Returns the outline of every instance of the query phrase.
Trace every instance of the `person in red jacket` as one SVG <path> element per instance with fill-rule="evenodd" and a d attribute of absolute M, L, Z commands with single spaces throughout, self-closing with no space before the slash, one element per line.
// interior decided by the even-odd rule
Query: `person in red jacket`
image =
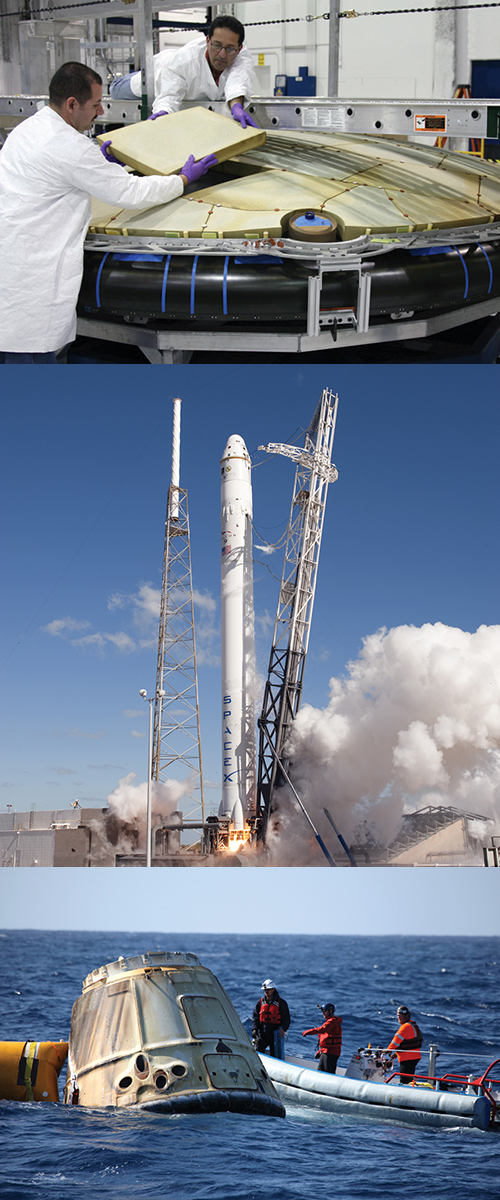
<path fill-rule="evenodd" d="M 319 1007 L 325 1019 L 321 1026 L 303 1031 L 303 1036 L 317 1034 L 319 1043 L 318 1064 L 317 1070 L 335 1074 L 338 1059 L 340 1055 L 342 1042 L 342 1019 L 335 1016 L 335 1006 L 330 1002 Z"/>
<path fill-rule="evenodd" d="M 400 1006 L 397 1011 L 397 1016 L 400 1023 L 398 1030 L 387 1049 L 391 1051 L 396 1051 L 400 1070 L 400 1083 L 409 1083 L 414 1076 L 416 1068 L 421 1057 L 420 1050 L 422 1043 L 422 1034 L 416 1022 L 411 1020 L 411 1011 L 405 1006 Z"/>

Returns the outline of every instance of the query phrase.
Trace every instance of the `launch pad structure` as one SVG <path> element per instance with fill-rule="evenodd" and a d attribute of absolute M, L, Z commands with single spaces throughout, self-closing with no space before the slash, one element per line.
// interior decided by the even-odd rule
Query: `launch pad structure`
<path fill-rule="evenodd" d="M 229 439 L 221 462 L 222 578 L 222 734 L 223 794 L 219 812 L 205 818 L 187 496 L 179 486 L 180 438 L 180 399 L 174 399 L 172 477 L 168 495 L 159 632 L 151 779 L 160 781 L 179 764 L 197 772 L 201 800 L 186 814 L 176 813 L 152 831 L 151 857 L 155 857 L 157 838 L 163 836 L 163 854 L 180 847 L 179 837 L 199 831 L 202 839 L 190 847 L 191 853 L 208 855 L 240 851 L 247 842 L 262 851 L 265 847 L 267 825 L 272 806 L 273 789 L 289 780 L 285 758 L 287 737 L 300 706 L 316 584 L 328 486 L 339 476 L 331 461 L 339 396 L 324 388 L 301 447 L 276 443 L 258 449 L 292 459 L 297 464 L 269 667 L 259 725 L 260 733 L 256 788 L 253 694 L 254 672 L 251 525 L 252 506 L 249 457 L 243 439 L 235 435 Z M 299 804 L 331 866 L 335 865 L 298 796 Z"/>
<path fill-rule="evenodd" d="M 257 819 L 258 839 L 264 841 L 272 800 L 273 788 L 283 782 L 279 765 L 285 751 L 287 738 L 301 702 L 303 679 L 310 632 L 328 486 L 338 478 L 338 470 L 331 462 L 339 397 L 325 388 L 306 434 L 303 449 L 278 443 L 258 448 L 272 454 L 280 454 L 296 462 L 296 470 L 281 582 L 268 673 L 259 725 L 260 735 L 258 758 Z"/>
<path fill-rule="evenodd" d="M 478 822 L 491 827 L 490 817 L 449 807 L 427 808 L 405 816 L 396 838 L 389 846 L 361 843 L 347 846 L 327 808 L 323 810 L 343 850 L 336 861 L 315 828 L 293 783 L 293 771 L 288 758 L 290 732 L 300 707 L 314 601 L 328 485 L 337 479 L 337 469 L 331 462 L 339 396 L 325 388 L 301 447 L 274 443 L 258 449 L 290 458 L 296 465 L 290 520 L 284 539 L 285 551 L 267 679 L 259 723 L 258 777 L 254 803 L 250 802 L 255 775 L 251 754 L 242 757 L 234 727 L 235 768 L 246 765 L 238 793 L 230 789 L 231 806 L 223 800 L 219 813 L 205 814 L 187 492 L 180 487 L 180 399 L 174 399 L 172 474 L 168 493 L 158 645 L 154 722 L 148 766 L 149 785 L 171 783 L 173 798 L 189 797 L 183 811 L 173 811 L 152 827 L 149 847 L 120 854 L 112 827 L 118 820 L 110 808 L 0 814 L 0 867 L 71 866 L 144 867 L 265 866 L 268 829 L 280 789 L 285 782 L 295 800 L 297 819 L 310 827 L 330 866 L 392 867 L 462 865 L 500 866 L 500 838 L 489 830 L 491 845 L 481 845 L 477 832 Z M 231 436 L 222 460 L 226 470 L 240 460 L 240 479 L 223 508 L 223 546 L 233 545 L 243 618 L 250 604 L 248 569 L 252 562 L 247 519 L 251 514 L 251 498 L 239 484 L 249 485 L 250 459 L 241 437 Z M 250 707 L 246 708 L 243 658 L 248 649 L 244 620 L 239 624 L 242 662 L 239 730 L 247 730 Z M 236 598 L 229 589 L 229 612 L 234 614 Z M 227 660 L 228 676 L 232 673 L 233 653 Z M 227 679 L 223 681 L 223 719 L 224 713 Z M 235 819 L 239 795 L 244 801 Z"/>
<path fill-rule="evenodd" d="M 279 790 L 286 785 L 299 822 L 304 821 L 304 841 L 310 843 L 307 822 L 330 866 L 347 865 L 388 866 L 468 864 L 482 852 L 485 866 L 500 864 L 496 836 L 486 848 L 477 841 L 477 821 L 489 823 L 489 817 L 450 808 L 422 810 L 405 819 L 392 845 L 347 845 L 327 808 L 323 810 L 343 850 L 336 862 L 314 825 L 293 783 L 293 764 L 289 762 L 291 730 L 300 708 L 314 602 L 328 488 L 339 477 L 332 456 L 339 397 L 328 388 L 323 391 L 301 446 L 271 443 L 259 450 L 289 458 L 296 466 L 289 523 L 283 540 L 285 550 L 268 672 L 258 724 L 260 741 L 255 772 L 254 665 L 251 660 L 253 627 L 250 457 L 241 436 L 230 435 L 222 461 L 222 581 L 228 584 L 221 614 L 230 627 L 222 683 L 222 764 L 232 773 L 217 813 L 205 813 L 187 491 L 180 487 L 180 399 L 174 399 L 172 470 L 167 503 L 155 694 L 148 699 L 154 706 L 154 733 L 151 718 L 148 787 L 154 798 L 148 808 L 148 833 L 145 850 L 139 847 L 137 830 L 135 848 L 122 854 L 117 847 L 119 817 L 109 809 L 15 814 L 0 819 L 0 866 L 68 866 L 165 867 L 266 865 L 271 821 L 279 803 Z M 158 815 L 151 830 L 151 806 Z M 164 794 L 154 788 L 161 783 L 168 785 Z M 183 796 L 182 811 L 173 809 Z M 249 737 L 250 712 L 254 729 Z"/>
<path fill-rule="evenodd" d="M 163 782 L 180 766 L 188 771 L 189 799 L 188 808 L 182 819 L 182 829 L 191 831 L 203 828 L 205 816 L 193 596 L 187 490 L 180 488 L 180 425 L 181 399 L 175 397 L 173 404 L 172 471 L 167 501 L 155 699 L 152 754 L 149 777 L 156 782 Z M 165 853 L 173 832 L 178 839 L 179 821 L 176 813 L 176 824 L 170 831 L 161 824 L 152 831 L 153 843 L 162 832 Z"/>

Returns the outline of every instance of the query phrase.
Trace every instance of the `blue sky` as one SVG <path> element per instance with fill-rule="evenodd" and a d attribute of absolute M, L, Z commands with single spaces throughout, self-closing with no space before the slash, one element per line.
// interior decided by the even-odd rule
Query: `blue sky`
<path fill-rule="evenodd" d="M 382 626 L 440 621 L 467 630 L 498 622 L 498 451 L 500 415 L 494 368 L 318 366 L 251 366 L 170 367 L 148 373 L 132 367 L 37 371 L 11 367 L 3 371 L 4 510 L 9 513 L 2 554 L 6 586 L 1 625 L 1 654 L 6 744 L 0 778 L 0 807 L 59 809 L 78 797 L 83 804 L 102 804 L 121 777 L 133 770 L 139 783 L 145 776 L 147 711 L 138 690 L 154 688 L 157 628 L 153 594 L 161 585 L 165 506 L 170 469 L 172 396 L 182 396 L 181 483 L 189 493 L 194 585 L 201 598 L 197 613 L 202 733 L 208 807 L 218 804 L 220 779 L 218 631 L 219 609 L 219 461 L 229 434 L 241 433 L 256 465 L 253 475 L 256 540 L 278 541 L 288 521 L 294 469 L 290 462 L 257 453 L 259 443 L 293 440 L 308 424 L 323 386 L 331 387 L 341 397 L 333 456 L 340 476 L 329 492 L 304 698 L 320 708 L 328 702 L 328 681 L 358 654 L 362 639 Z M 256 552 L 255 587 L 258 666 L 266 671 L 276 601 L 281 551 L 266 560 Z"/>
<path fill-rule="evenodd" d="M 57 869 L 44 871 L 42 889 L 39 873 L 25 869 L 0 871 L 1 928 L 70 930 L 163 931 L 202 933 L 287 933 L 371 935 L 395 934 L 404 935 L 500 936 L 499 876 L 496 871 L 470 868 L 383 868 L 374 870 L 286 868 L 248 870 L 217 868 L 205 870 L 134 870 L 131 884 L 131 870 L 83 870 Z M 279 899 L 268 908 L 263 928 L 258 899 L 265 891 Z"/>

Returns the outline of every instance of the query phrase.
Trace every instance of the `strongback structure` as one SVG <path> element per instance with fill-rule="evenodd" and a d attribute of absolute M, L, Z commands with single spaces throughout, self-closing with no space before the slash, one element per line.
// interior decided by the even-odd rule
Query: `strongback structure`
<path fill-rule="evenodd" d="M 205 821 L 194 617 L 187 490 L 180 488 L 180 398 L 174 399 L 171 485 L 168 492 L 159 632 L 151 772 L 152 780 L 165 782 L 170 778 L 186 778 L 186 772 L 194 778 L 188 801 L 183 803 L 183 822 L 201 825 Z"/>
<path fill-rule="evenodd" d="M 337 480 L 338 472 L 331 462 L 338 403 L 338 397 L 325 388 L 306 434 L 303 448 L 273 443 L 259 449 L 291 458 L 297 464 L 282 576 L 267 679 L 259 724 L 260 734 L 258 762 L 257 811 L 257 837 L 264 841 L 274 785 L 279 782 L 279 768 L 290 727 L 299 709 L 312 614 L 328 484 Z"/>

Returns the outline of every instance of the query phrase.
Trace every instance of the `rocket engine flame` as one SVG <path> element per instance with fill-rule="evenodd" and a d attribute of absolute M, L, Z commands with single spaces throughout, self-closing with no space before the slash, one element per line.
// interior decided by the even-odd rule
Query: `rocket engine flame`
<path fill-rule="evenodd" d="M 237 853 L 245 847 L 249 841 L 251 835 L 251 831 L 250 827 L 242 829 L 231 829 L 228 837 L 227 852 L 231 854 Z"/>

